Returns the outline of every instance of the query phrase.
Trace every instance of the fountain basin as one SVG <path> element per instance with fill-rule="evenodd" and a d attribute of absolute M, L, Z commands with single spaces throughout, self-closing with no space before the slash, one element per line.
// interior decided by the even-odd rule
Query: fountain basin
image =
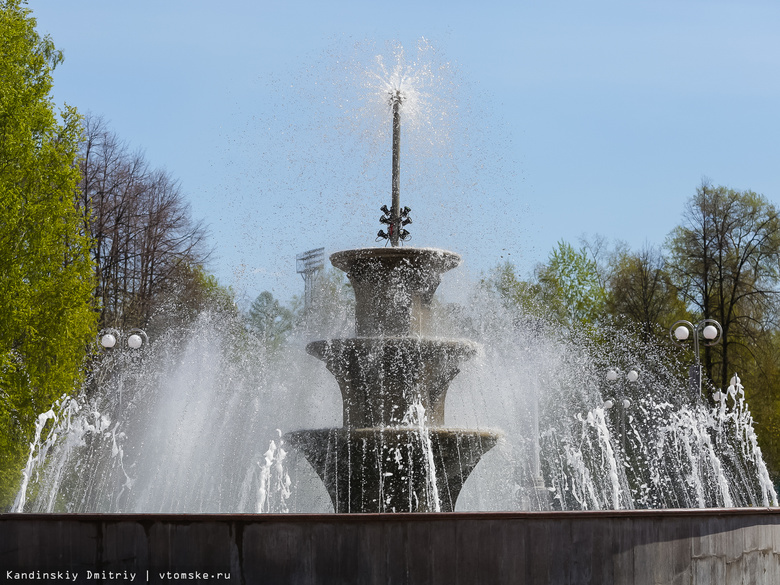
<path fill-rule="evenodd" d="M 417 512 L 454 511 L 456 501 L 464 483 L 483 455 L 497 443 L 501 435 L 493 431 L 450 428 L 432 428 L 386 427 L 382 428 L 332 428 L 296 431 L 285 435 L 284 439 L 303 454 L 326 486 L 336 513 L 365 512 Z"/>
<path fill-rule="evenodd" d="M 86 583 L 87 571 L 133 572 L 138 581 L 160 583 L 159 573 L 201 571 L 219 583 L 267 584 L 358 583 L 368 585 L 424 583 L 428 585 L 548 583 L 563 585 L 652 585 L 771 584 L 780 582 L 780 508 L 746 508 L 738 509 L 480 513 L 360 515 L 306 514 L 8 514 L 0 515 L 0 564 L 5 572 L 72 571 Z M 230 576 L 219 581 L 216 573 Z"/>

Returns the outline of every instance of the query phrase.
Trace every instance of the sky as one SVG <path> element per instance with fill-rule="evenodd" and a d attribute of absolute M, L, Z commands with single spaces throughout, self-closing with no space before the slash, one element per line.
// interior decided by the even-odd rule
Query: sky
<path fill-rule="evenodd" d="M 446 248 L 462 254 L 461 278 L 476 279 L 502 261 L 512 261 L 523 276 L 545 261 L 557 242 L 599 235 L 631 246 L 660 245 L 681 220 L 685 205 L 702 181 L 762 194 L 780 204 L 780 114 L 780 3 L 756 1 L 722 2 L 707 0 L 492 2 L 343 2 L 148 0 L 121 3 L 102 0 L 28 0 L 40 33 L 50 35 L 66 59 L 54 72 L 54 101 L 104 118 L 116 134 L 178 180 L 195 218 L 208 224 L 213 252 L 206 268 L 248 300 L 267 289 L 284 301 L 303 291 L 303 281 L 295 272 L 295 254 L 322 246 L 328 253 L 355 247 L 374 246 L 381 204 L 390 204 L 390 117 L 382 94 L 399 63 L 403 88 L 413 95 L 402 120 L 401 203 L 412 208 L 411 245 Z"/>

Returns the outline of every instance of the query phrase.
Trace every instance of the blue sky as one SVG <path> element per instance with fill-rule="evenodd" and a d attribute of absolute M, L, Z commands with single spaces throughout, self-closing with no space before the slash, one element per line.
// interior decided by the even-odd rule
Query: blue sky
<path fill-rule="evenodd" d="M 390 159 L 387 123 L 356 110 L 364 72 L 376 66 L 375 54 L 390 63 L 402 44 L 410 72 L 416 60 L 443 72 L 427 93 L 433 105 L 427 124 L 402 130 L 402 204 L 412 207 L 412 245 L 444 247 L 464 255 L 463 274 L 474 277 L 507 258 L 528 274 L 562 238 L 574 243 L 583 234 L 600 234 L 638 248 L 646 242 L 659 245 L 680 219 L 685 203 L 705 176 L 714 184 L 761 192 L 776 204 L 780 199 L 780 115 L 780 5 L 775 2 L 654 1 L 650 2 L 568 1 L 493 3 L 243 2 L 70 0 L 28 0 L 41 33 L 50 35 L 66 57 L 55 73 L 54 100 L 103 116 L 118 135 L 179 180 L 197 218 L 209 224 L 215 251 L 208 269 L 250 299 L 266 289 L 284 300 L 302 291 L 302 281 L 294 271 L 294 254 L 323 245 L 327 252 L 374 244 L 380 205 L 390 203 Z"/>

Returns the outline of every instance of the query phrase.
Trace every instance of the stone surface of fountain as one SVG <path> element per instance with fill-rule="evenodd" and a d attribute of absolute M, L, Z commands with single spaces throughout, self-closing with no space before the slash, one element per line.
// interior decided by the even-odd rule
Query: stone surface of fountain
<path fill-rule="evenodd" d="M 428 337 L 431 316 L 430 305 L 443 273 L 461 264 L 459 255 L 443 250 L 393 247 L 350 250 L 332 254 L 331 263 L 346 272 L 356 294 L 355 337 L 309 342 L 307 352 L 323 361 L 338 382 L 343 402 L 343 428 L 296 431 L 285 436 L 290 443 L 303 452 L 327 488 L 336 512 L 402 512 L 453 511 L 461 488 L 483 454 L 495 445 L 499 435 L 490 431 L 445 428 L 445 401 L 450 382 L 459 372 L 460 363 L 477 353 L 475 342 Z"/>

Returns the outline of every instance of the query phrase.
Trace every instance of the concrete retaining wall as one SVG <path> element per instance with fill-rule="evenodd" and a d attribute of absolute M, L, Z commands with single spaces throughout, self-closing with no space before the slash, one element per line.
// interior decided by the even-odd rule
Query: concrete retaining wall
<path fill-rule="evenodd" d="M 372 515 L 0 515 L 0 582 L 33 583 L 123 583 L 208 582 L 246 584 L 392 584 L 439 585 L 525 583 L 581 584 L 780 584 L 780 509 L 741 509 L 737 510 L 678 510 L 611 512 L 397 514 Z"/>

